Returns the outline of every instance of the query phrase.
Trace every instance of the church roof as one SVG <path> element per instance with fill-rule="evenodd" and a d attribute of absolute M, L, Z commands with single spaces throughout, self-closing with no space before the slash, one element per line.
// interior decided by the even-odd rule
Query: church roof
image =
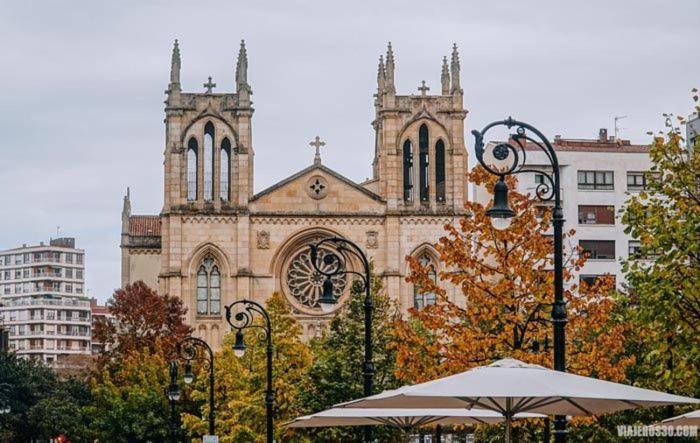
<path fill-rule="evenodd" d="M 135 215 L 129 217 L 129 234 L 133 236 L 161 236 L 161 225 L 160 216 L 156 215 Z"/>
<path fill-rule="evenodd" d="M 379 202 L 383 201 L 380 196 L 351 180 L 339 173 L 321 164 L 314 164 L 278 182 L 254 195 L 251 201 L 254 201 L 278 189 L 302 176 L 307 174 L 314 170 L 320 170 L 361 192 L 374 200 Z"/>

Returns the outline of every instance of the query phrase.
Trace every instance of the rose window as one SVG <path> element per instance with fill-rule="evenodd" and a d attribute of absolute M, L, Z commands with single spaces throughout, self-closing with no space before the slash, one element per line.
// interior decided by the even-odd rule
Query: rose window
<path fill-rule="evenodd" d="M 306 248 L 296 254 L 290 262 L 287 269 L 286 278 L 289 292 L 298 302 L 306 307 L 316 309 L 320 309 L 318 301 L 322 293 L 325 276 L 316 270 L 312 264 L 309 250 Z M 344 273 L 332 277 L 335 298 L 339 298 L 343 293 L 346 286 L 346 276 Z M 323 262 L 323 257 L 330 252 L 319 248 L 317 260 L 317 264 L 320 269 L 326 272 L 334 270 L 337 263 L 333 263 L 329 265 Z"/>

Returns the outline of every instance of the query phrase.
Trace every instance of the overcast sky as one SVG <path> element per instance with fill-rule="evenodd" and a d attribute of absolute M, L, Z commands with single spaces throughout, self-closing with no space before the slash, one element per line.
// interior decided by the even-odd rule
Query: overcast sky
<path fill-rule="evenodd" d="M 314 155 L 307 143 L 318 133 L 328 144 L 322 154 L 324 164 L 359 182 L 371 174 L 373 100 L 378 56 L 385 51 L 386 41 L 392 41 L 396 58 L 396 82 L 399 95 L 413 93 L 422 80 L 438 92 L 441 60 L 455 41 L 460 48 L 467 132 L 508 115 L 533 123 L 547 134 L 575 138 L 594 137 L 600 127 L 612 128 L 614 115 L 629 115 L 621 124 L 623 137 L 642 143 L 649 141 L 645 131 L 661 128 L 663 111 L 686 115 L 692 110 L 689 89 L 700 85 L 699 31 L 700 1 L 506 1 L 492 2 L 476 1 L 226 1 L 0 1 L 0 113 L 2 129 L 0 172 L 0 250 L 50 239 L 60 225 L 60 235 L 76 236 L 78 245 L 86 250 L 87 282 L 90 295 L 105 300 L 119 284 L 120 211 L 125 188 L 130 185 L 134 214 L 157 214 L 162 207 L 163 99 L 168 80 L 172 40 L 179 38 L 182 56 L 182 82 L 184 91 L 203 91 L 202 85 L 211 74 L 219 92 L 233 90 L 235 57 L 241 38 L 247 41 L 254 106 L 255 188 L 256 192 L 310 164 Z"/>

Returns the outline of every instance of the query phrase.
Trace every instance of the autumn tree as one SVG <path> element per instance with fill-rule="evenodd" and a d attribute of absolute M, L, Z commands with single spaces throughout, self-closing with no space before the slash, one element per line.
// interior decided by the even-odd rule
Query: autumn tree
<path fill-rule="evenodd" d="M 644 360 L 638 374 L 650 387 L 696 397 L 700 392 L 697 375 L 700 369 L 700 229 L 700 143 L 690 148 L 682 136 L 683 118 L 677 118 L 672 115 L 665 115 L 665 129 L 656 134 L 649 150 L 652 167 L 645 177 L 645 189 L 630 196 L 623 209 L 623 222 L 627 225 L 625 232 L 640 242 L 638 253 L 623 264 L 628 286 L 626 297 L 629 314 L 640 330 L 638 345 Z M 693 90 L 693 100 L 698 101 L 697 91 Z"/>
<path fill-rule="evenodd" d="M 217 353 L 215 361 L 215 376 L 216 430 L 221 442 L 265 442 L 265 415 L 264 393 L 266 389 L 266 366 L 265 339 L 259 328 L 249 328 L 244 330 L 247 351 L 242 358 L 236 357 L 232 349 L 235 339 L 235 333 L 230 333 L 225 337 L 223 348 Z M 302 329 L 290 311 L 288 304 L 280 294 L 276 293 L 267 300 L 265 307 L 270 317 L 273 345 L 273 382 L 275 394 L 275 412 L 276 440 L 280 440 L 282 433 L 281 425 L 303 413 L 299 399 L 300 391 L 311 361 L 311 355 L 308 346 L 301 341 Z M 198 375 L 191 391 L 184 391 L 187 397 L 201 405 L 201 414 L 183 414 L 184 425 L 193 438 L 207 433 L 208 402 L 208 379 L 202 371 L 206 368 L 200 365 Z M 284 437 L 284 442 L 306 441 L 288 431 Z"/>
<path fill-rule="evenodd" d="M 107 304 L 112 315 L 112 319 L 101 318 L 96 321 L 93 331 L 93 339 L 104 344 L 106 349 L 101 359 L 102 364 L 120 356 L 126 355 L 133 351 L 139 351 L 147 349 L 153 352 L 163 350 L 167 353 L 171 353 L 175 348 L 177 342 L 191 333 L 192 329 L 183 322 L 186 310 L 179 298 L 164 295 L 160 295 L 150 288 L 142 281 L 138 281 L 123 288 L 117 290 Z"/>
<path fill-rule="evenodd" d="M 459 372 L 506 357 L 510 357 L 551 367 L 551 352 L 533 352 L 533 348 L 551 341 L 551 304 L 553 300 L 553 262 L 551 238 L 546 235 L 551 223 L 550 211 L 540 212 L 531 196 L 510 191 L 510 205 L 517 214 L 507 230 L 494 230 L 483 204 L 469 201 L 467 208 L 471 216 L 462 218 L 457 226 L 449 225 L 445 227 L 447 233 L 436 246 L 443 267 L 436 280 L 432 279 L 427 268 L 414 259 L 409 259 L 411 274 L 408 280 L 424 291 L 436 293 L 436 303 L 421 310 L 412 309 L 407 320 L 398 323 L 393 346 L 397 353 L 397 373 L 401 379 L 412 382 L 423 381 Z M 625 355 L 626 324 L 616 321 L 616 303 L 610 295 L 613 284 L 611 279 L 601 279 L 591 288 L 581 288 L 574 278 L 574 271 L 578 271 L 587 259 L 576 248 L 569 247 L 566 253 L 564 275 L 566 300 L 568 305 L 567 346 L 567 367 L 571 372 L 617 381 L 625 379 L 625 369 L 635 358 Z M 471 182 L 492 189 L 496 178 L 479 167 L 470 174 Z M 445 285 L 453 285 L 461 291 L 463 303 L 450 300 L 446 295 Z M 514 189 L 516 179 L 508 177 L 510 189 Z M 573 231 L 564 234 L 564 242 L 571 238 Z"/>
<path fill-rule="evenodd" d="M 314 357 L 302 394 L 303 402 L 307 413 L 313 413 L 330 408 L 339 403 L 364 396 L 363 378 L 364 346 L 364 305 L 365 293 L 359 281 L 355 281 L 351 288 L 350 298 L 331 320 L 328 332 L 321 337 L 312 341 L 312 350 Z M 394 322 L 398 319 L 398 308 L 382 289 L 381 279 L 373 277 L 371 291 L 374 306 L 372 335 L 373 343 L 373 361 L 375 369 L 374 386 L 375 393 L 394 388 L 399 386 L 395 373 L 396 353 L 390 346 Z M 307 431 L 315 441 L 361 441 L 362 431 L 356 427 L 347 428 L 320 428 Z M 392 431 L 384 429 L 375 431 L 375 436 L 381 441 L 387 441 Z"/>

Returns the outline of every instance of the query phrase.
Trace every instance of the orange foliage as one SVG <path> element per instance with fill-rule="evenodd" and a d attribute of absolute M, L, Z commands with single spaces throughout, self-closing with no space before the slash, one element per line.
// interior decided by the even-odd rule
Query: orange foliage
<path fill-rule="evenodd" d="M 551 210 L 538 217 L 537 204 L 533 197 L 510 191 L 510 207 L 517 213 L 508 230 L 498 231 L 492 227 L 483 205 L 471 201 L 465 206 L 472 216 L 463 218 L 458 226 L 446 225 L 447 234 L 436 246 L 443 269 L 434 283 L 427 270 L 414 258 L 408 258 L 411 270 L 408 280 L 426 292 L 435 292 L 437 302 L 421 310 L 410 309 L 408 319 L 398 322 L 393 343 L 397 353 L 397 376 L 408 382 L 420 382 L 470 369 L 508 356 L 528 362 L 552 367 L 552 348 L 551 304 L 553 300 L 553 253 L 551 237 L 545 236 L 551 225 Z M 579 270 L 586 260 L 577 248 L 566 247 L 573 230 L 564 234 L 565 254 L 564 282 L 568 312 L 567 337 L 567 365 L 570 372 L 616 381 L 624 380 L 626 369 L 635 359 L 624 354 L 625 335 L 630 332 L 628 325 L 617 319 L 615 302 L 610 296 L 614 284 L 612 278 L 602 278 L 591 288 L 582 288 L 574 281 L 572 271 Z M 491 190 L 496 179 L 481 168 L 476 168 L 470 175 L 470 180 Z M 466 303 L 456 303 L 448 299 L 445 288 L 449 284 L 461 289 Z M 533 340 L 540 342 L 540 353 L 533 352 Z M 507 181 L 510 189 L 515 189 L 515 179 L 508 176 Z M 545 353 L 542 345 L 548 338 L 550 350 Z"/>

